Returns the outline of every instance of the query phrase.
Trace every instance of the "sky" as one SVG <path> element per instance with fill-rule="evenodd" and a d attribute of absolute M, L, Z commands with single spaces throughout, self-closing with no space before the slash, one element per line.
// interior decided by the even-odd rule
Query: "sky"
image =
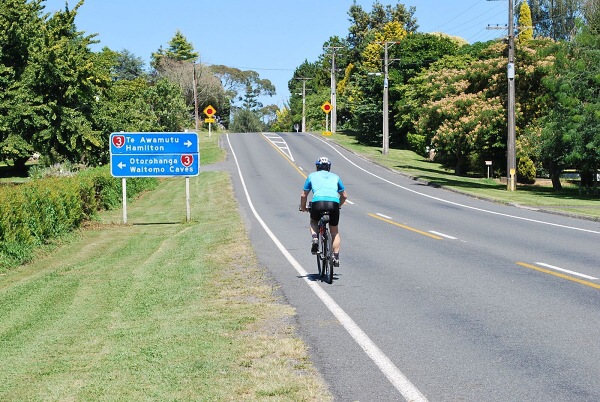
<path fill-rule="evenodd" d="M 348 13 L 352 0 L 169 0 L 85 0 L 75 19 L 76 27 L 87 34 L 96 34 L 99 41 L 92 49 L 99 52 L 105 46 L 115 51 L 127 50 L 144 61 L 148 70 L 151 54 L 161 47 L 168 48 L 168 43 L 179 29 L 200 55 L 199 62 L 206 64 L 220 64 L 244 70 L 255 70 L 262 79 L 269 79 L 276 87 L 277 95 L 261 100 L 265 104 L 287 105 L 290 95 L 287 85 L 295 69 L 305 61 L 315 62 L 323 52 L 323 44 L 332 36 L 347 37 L 350 24 Z M 506 30 L 488 29 L 488 26 L 505 26 L 508 22 L 508 0 L 378 0 L 383 5 L 401 3 L 408 7 L 415 6 L 419 32 L 440 32 L 462 37 L 470 43 L 498 38 L 506 35 Z M 63 9 L 67 3 L 71 10 L 80 0 L 44 0 L 45 12 L 50 13 Z M 358 4 L 367 12 L 371 11 L 374 0 L 357 0 Z"/>

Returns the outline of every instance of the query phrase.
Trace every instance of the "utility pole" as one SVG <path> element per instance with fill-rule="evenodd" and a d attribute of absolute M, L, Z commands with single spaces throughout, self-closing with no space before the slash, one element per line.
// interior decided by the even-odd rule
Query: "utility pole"
<path fill-rule="evenodd" d="M 516 191 L 517 176 L 516 165 L 516 144 L 515 93 L 515 52 L 514 0 L 508 0 L 508 57 L 507 72 L 508 86 L 507 119 L 507 191 Z M 489 27 L 487 29 L 496 29 Z"/>
<path fill-rule="evenodd" d="M 389 64 L 388 59 L 388 42 L 385 42 L 384 47 L 384 72 L 383 95 L 383 149 L 382 151 L 383 155 L 388 155 L 389 149 L 389 116 L 388 95 L 389 79 L 388 68 Z"/>
<path fill-rule="evenodd" d="M 335 133 L 337 129 L 337 115 L 336 92 L 336 87 L 335 64 L 335 52 L 339 49 L 343 49 L 343 46 L 331 46 L 324 48 L 331 50 L 332 59 L 331 66 L 331 103 L 332 107 L 331 114 L 331 132 Z"/>
<path fill-rule="evenodd" d="M 400 59 L 389 60 L 388 55 L 388 46 L 399 43 L 395 41 L 388 41 L 384 42 L 380 42 L 378 43 L 384 45 L 384 67 L 383 100 L 383 144 L 382 155 L 388 155 L 389 151 L 389 108 L 388 101 L 389 79 L 388 69 L 389 65 L 392 61 L 396 61 Z"/>
<path fill-rule="evenodd" d="M 306 124 L 305 107 L 306 85 L 306 81 L 313 79 L 311 78 L 297 78 L 295 79 L 302 80 L 303 87 L 302 92 L 302 132 L 306 132 Z"/>
<path fill-rule="evenodd" d="M 507 191 L 516 191 L 516 183 L 517 179 L 516 166 L 516 145 L 515 98 L 515 75 L 514 52 L 515 41 L 514 28 L 514 19 L 513 0 L 508 0 L 509 2 L 508 50 L 508 63 L 507 67 L 508 89 L 508 129 L 507 162 Z"/>
<path fill-rule="evenodd" d="M 198 130 L 198 122 L 199 118 L 198 113 L 198 104 L 197 87 L 196 68 L 196 64 L 194 60 L 193 65 L 193 91 L 194 99 L 195 119 L 195 127 L 196 133 Z"/>

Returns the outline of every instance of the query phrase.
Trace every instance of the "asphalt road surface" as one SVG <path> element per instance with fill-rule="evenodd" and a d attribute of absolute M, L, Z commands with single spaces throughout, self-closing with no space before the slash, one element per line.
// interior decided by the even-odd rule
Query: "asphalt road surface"
<path fill-rule="evenodd" d="M 321 137 L 304 133 L 255 134 L 230 134 L 222 138 L 240 208 L 261 263 L 268 268 L 286 301 L 297 309 L 297 331 L 310 348 L 311 356 L 338 401 L 600 401 L 600 223 L 565 217 L 483 201 L 419 183 L 368 162 Z M 340 231 L 342 238 L 340 265 L 330 286 L 316 277 L 316 259 L 310 252 L 308 215 L 298 211 L 302 184 L 319 156 L 328 156 L 333 162 L 332 170 L 343 178 L 350 200 L 341 210 Z"/>

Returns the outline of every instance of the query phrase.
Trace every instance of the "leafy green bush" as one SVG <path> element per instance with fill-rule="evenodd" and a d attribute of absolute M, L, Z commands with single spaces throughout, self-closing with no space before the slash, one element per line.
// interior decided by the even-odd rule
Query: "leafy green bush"
<path fill-rule="evenodd" d="M 409 148 L 418 154 L 423 156 L 427 156 L 426 141 L 426 137 L 423 135 L 409 133 L 407 136 L 407 141 L 409 145 Z"/>
<path fill-rule="evenodd" d="M 114 208 L 120 206 L 122 199 L 121 179 L 111 177 L 108 166 L 99 168 L 87 169 L 72 177 L 47 177 L 31 181 L 21 185 L 8 185 L 0 187 L 0 270 L 25 262 L 31 258 L 33 249 L 80 226 L 83 221 L 91 219 L 98 210 Z M 159 180 L 152 178 L 136 178 L 127 180 L 127 197 L 132 198 L 141 192 L 156 188 Z"/>
<path fill-rule="evenodd" d="M 525 156 L 519 159 L 517 166 L 517 181 L 521 183 L 527 184 L 531 184 L 535 183 L 536 177 L 536 169 L 535 165 L 529 157 Z"/>

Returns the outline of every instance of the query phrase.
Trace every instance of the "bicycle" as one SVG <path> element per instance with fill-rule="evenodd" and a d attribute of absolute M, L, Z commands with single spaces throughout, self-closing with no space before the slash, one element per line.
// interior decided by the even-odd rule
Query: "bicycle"
<path fill-rule="evenodd" d="M 317 265 L 320 278 L 325 280 L 328 284 L 332 284 L 334 272 L 332 242 L 332 238 L 329 231 L 329 211 L 323 211 L 318 224 L 318 243 L 319 245 L 317 253 Z M 308 209 L 310 212 L 312 204 L 309 202 Z"/>

